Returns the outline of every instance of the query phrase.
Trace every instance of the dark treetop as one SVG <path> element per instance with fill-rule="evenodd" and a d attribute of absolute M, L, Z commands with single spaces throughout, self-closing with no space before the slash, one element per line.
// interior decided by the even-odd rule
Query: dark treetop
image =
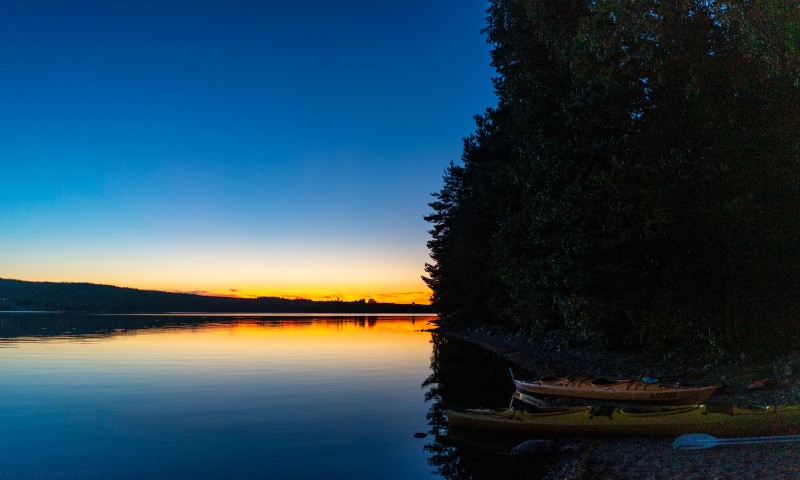
<path fill-rule="evenodd" d="M 485 32 L 491 45 L 498 106 L 477 117 L 477 130 L 465 140 L 462 162 L 448 168 L 427 220 L 433 225 L 429 246 L 432 258 L 425 279 L 433 291 L 433 306 L 451 322 L 503 324 L 535 333 L 559 327 L 585 339 L 601 339 L 618 345 L 681 346 L 727 351 L 797 339 L 800 326 L 800 110 L 800 11 L 796 2 L 762 1 L 492 0 Z"/>

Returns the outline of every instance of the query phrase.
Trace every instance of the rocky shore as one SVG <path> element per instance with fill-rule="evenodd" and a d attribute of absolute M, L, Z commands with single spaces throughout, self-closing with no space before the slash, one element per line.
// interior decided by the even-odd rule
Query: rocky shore
<path fill-rule="evenodd" d="M 659 356 L 628 352 L 611 351 L 587 342 L 577 344 L 564 335 L 556 333 L 535 342 L 525 340 L 523 336 L 483 329 L 464 329 L 441 326 L 438 330 L 443 335 L 468 341 L 506 359 L 513 367 L 518 377 L 532 378 L 567 375 L 612 378 L 639 378 L 645 376 L 657 378 L 664 383 L 677 383 L 683 385 L 722 385 L 708 403 L 746 405 L 777 405 L 800 404 L 800 351 L 781 352 L 768 358 L 740 355 L 734 358 L 713 358 L 688 355 Z M 571 438 L 556 440 L 561 447 L 551 458 L 552 466 L 546 480 L 611 479 L 800 479 L 800 443 L 772 443 L 755 445 L 725 446 L 693 451 L 677 451 L 672 448 L 672 439 L 656 439 Z M 762 388 L 747 388 L 762 380 Z"/>

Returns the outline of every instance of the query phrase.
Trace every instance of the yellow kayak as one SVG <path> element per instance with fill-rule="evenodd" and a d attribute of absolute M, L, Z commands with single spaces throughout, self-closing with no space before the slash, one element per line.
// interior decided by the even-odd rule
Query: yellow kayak
<path fill-rule="evenodd" d="M 702 405 L 684 405 L 680 406 L 641 406 L 620 408 L 583 406 L 542 408 L 532 410 L 521 408 L 495 409 L 449 410 L 447 414 L 450 427 L 492 430 L 515 433 L 540 434 L 562 436 L 676 436 L 688 433 L 702 433 L 718 436 L 741 436 L 794 434 L 800 432 L 800 405 L 756 407 L 721 407 Z"/>
<path fill-rule="evenodd" d="M 516 389 L 521 392 L 536 395 L 545 395 L 607 400 L 656 403 L 660 405 L 682 405 L 703 403 L 717 390 L 719 386 L 693 387 L 672 386 L 655 383 L 651 384 L 633 380 L 610 380 L 586 378 L 569 379 L 565 378 L 549 378 L 538 380 L 515 380 Z"/>

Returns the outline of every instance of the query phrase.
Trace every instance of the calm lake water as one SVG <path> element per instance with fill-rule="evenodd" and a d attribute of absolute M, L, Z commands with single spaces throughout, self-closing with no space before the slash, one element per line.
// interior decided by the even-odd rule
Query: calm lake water
<path fill-rule="evenodd" d="M 481 439 L 448 439 L 443 412 L 446 403 L 501 406 L 508 403 L 512 387 L 503 363 L 484 353 L 429 332 L 433 316 L 336 316 L 322 315 L 74 316 L 0 313 L 0 478 L 118 478 L 357 479 L 492 478 L 504 456 L 498 444 Z"/>

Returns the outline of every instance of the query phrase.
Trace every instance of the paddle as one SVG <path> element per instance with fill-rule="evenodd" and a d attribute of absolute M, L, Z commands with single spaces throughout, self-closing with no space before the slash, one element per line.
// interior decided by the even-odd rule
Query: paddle
<path fill-rule="evenodd" d="M 717 438 L 713 436 L 705 434 L 686 434 L 677 438 L 673 443 L 673 448 L 687 450 L 706 449 L 721 445 L 757 444 L 762 443 L 779 443 L 800 441 L 800 435 L 771 436 L 757 437 L 729 438 Z"/>

